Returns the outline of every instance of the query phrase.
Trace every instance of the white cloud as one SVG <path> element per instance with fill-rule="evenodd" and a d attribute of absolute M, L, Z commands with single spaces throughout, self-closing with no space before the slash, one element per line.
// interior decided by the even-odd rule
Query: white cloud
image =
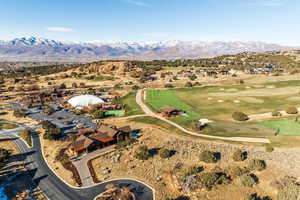
<path fill-rule="evenodd" d="M 70 28 L 64 27 L 46 27 L 46 30 L 54 32 L 58 32 L 65 33 L 74 32 L 76 31 Z"/>
<path fill-rule="evenodd" d="M 124 2 L 134 5 L 144 7 L 146 7 L 150 5 L 140 0 L 123 0 Z"/>
<path fill-rule="evenodd" d="M 284 4 L 283 0 L 260 0 L 256 1 L 253 1 L 248 4 L 251 5 L 260 6 L 271 7 L 276 7 L 284 5 Z"/>

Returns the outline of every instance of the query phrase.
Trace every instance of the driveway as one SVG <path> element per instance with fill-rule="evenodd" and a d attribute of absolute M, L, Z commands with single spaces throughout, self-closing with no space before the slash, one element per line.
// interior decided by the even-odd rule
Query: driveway
<path fill-rule="evenodd" d="M 94 184 L 94 182 L 87 164 L 88 162 L 89 161 L 100 156 L 102 156 L 111 152 L 115 151 L 115 146 L 108 146 L 110 147 L 103 148 L 87 154 L 85 154 L 79 157 L 73 159 L 72 162 L 77 169 L 81 179 L 83 186 L 83 187 L 90 186 Z"/>
<path fill-rule="evenodd" d="M 203 137 L 213 139 L 217 139 L 229 141 L 243 142 L 260 143 L 270 143 L 270 141 L 269 139 L 261 138 L 257 138 L 237 137 L 222 137 L 218 136 L 206 135 L 190 131 L 177 124 L 174 122 L 160 116 L 155 113 L 145 104 L 144 103 L 142 99 L 143 97 L 143 90 L 138 90 L 136 97 L 136 102 L 148 116 L 154 117 L 167 123 L 190 135 L 199 137 Z"/>
<path fill-rule="evenodd" d="M 48 199 L 53 200 L 93 200 L 96 196 L 105 191 L 105 186 L 109 183 L 128 187 L 134 190 L 134 192 L 137 196 L 137 200 L 155 200 L 153 189 L 149 186 L 143 183 L 136 180 L 130 179 L 118 179 L 105 182 L 88 187 L 83 188 L 73 187 L 67 184 L 61 179 L 50 169 L 45 160 L 43 156 L 40 142 L 39 135 L 35 133 L 32 136 L 32 140 L 33 148 L 28 147 L 24 141 L 17 135 L 20 129 L 14 129 L 7 132 L 0 132 L 0 136 L 1 135 L 13 138 L 18 138 L 14 141 L 20 150 L 26 157 L 25 163 L 30 163 L 26 166 L 30 171 L 30 173 L 34 182 L 44 193 Z"/>

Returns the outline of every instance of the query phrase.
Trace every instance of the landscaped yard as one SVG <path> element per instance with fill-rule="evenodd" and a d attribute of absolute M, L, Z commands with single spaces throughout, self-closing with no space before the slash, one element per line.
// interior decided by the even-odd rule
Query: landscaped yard
<path fill-rule="evenodd" d="M 194 120 L 199 120 L 201 116 L 200 115 L 199 113 L 195 112 L 194 111 L 193 107 L 187 104 L 183 101 L 178 98 L 177 97 L 177 90 L 148 90 L 147 93 L 146 103 L 155 111 L 159 111 L 161 107 L 168 106 L 172 106 L 182 110 L 186 112 L 187 116 L 182 116 L 174 118 L 172 118 L 172 120 L 179 123 L 179 124 L 188 125 Z"/>
<path fill-rule="evenodd" d="M 125 116 L 129 116 L 134 115 L 144 114 L 144 112 L 143 112 L 138 104 L 136 104 L 136 92 L 131 92 L 126 95 L 119 100 L 119 103 L 125 105 Z"/>
<path fill-rule="evenodd" d="M 300 136 L 300 122 L 298 122 L 294 119 L 281 119 L 279 120 L 272 120 L 261 122 L 258 123 L 258 125 L 265 127 L 270 128 L 276 131 L 278 131 L 279 135 L 296 135 Z"/>

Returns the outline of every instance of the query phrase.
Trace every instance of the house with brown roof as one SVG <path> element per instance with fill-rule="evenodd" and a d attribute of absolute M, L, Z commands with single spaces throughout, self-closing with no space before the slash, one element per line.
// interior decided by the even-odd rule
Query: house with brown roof
<path fill-rule="evenodd" d="M 99 124 L 97 127 L 96 131 L 95 131 L 88 129 L 79 129 L 78 132 L 79 136 L 76 140 L 76 141 L 72 143 L 68 149 L 69 156 L 70 155 L 77 155 L 80 153 L 93 151 L 93 150 L 105 147 L 124 141 L 128 138 L 129 138 L 132 131 L 131 127 L 130 126 L 126 126 L 119 128 L 114 127 L 116 126 L 110 126 L 106 124 Z"/>
<path fill-rule="evenodd" d="M 76 140 L 76 141 L 72 143 L 68 149 L 69 156 L 70 155 L 77 155 L 82 152 L 88 152 L 88 151 L 92 150 L 93 146 L 94 148 L 95 146 L 94 140 L 86 136 L 82 135 L 80 135 Z"/>

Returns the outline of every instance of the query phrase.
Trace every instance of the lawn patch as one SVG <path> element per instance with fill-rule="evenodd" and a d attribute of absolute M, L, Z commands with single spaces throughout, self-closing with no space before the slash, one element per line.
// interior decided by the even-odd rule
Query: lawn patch
<path fill-rule="evenodd" d="M 172 106 L 182 110 L 186 112 L 187 116 L 183 116 L 172 118 L 171 120 L 182 125 L 189 126 L 190 126 L 191 121 L 200 119 L 201 115 L 196 112 L 195 113 L 193 107 L 187 104 L 179 99 L 176 94 L 178 90 L 151 90 L 147 91 L 147 98 L 146 102 L 154 111 L 158 111 L 161 107 L 168 106 Z"/>
<path fill-rule="evenodd" d="M 133 92 L 129 93 L 123 97 L 119 99 L 117 103 L 121 104 L 125 106 L 125 116 L 129 116 L 134 115 L 144 114 L 140 107 L 136 102 L 136 92 Z"/>
<path fill-rule="evenodd" d="M 265 127 L 270 128 L 274 130 L 278 131 L 279 135 L 299 135 L 300 137 L 300 123 L 293 119 L 281 119 L 279 120 L 272 120 L 256 123 L 259 125 Z"/>

